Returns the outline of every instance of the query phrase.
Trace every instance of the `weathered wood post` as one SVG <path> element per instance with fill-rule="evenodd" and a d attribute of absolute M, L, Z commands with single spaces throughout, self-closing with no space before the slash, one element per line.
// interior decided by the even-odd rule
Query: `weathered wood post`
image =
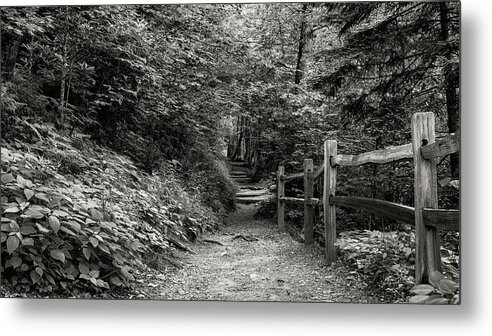
<path fill-rule="evenodd" d="M 279 231 L 283 232 L 285 229 L 285 224 L 284 220 L 285 212 L 285 202 L 284 202 L 280 199 L 285 196 L 285 181 L 281 180 L 284 175 L 285 171 L 284 166 L 279 166 L 278 168 L 277 179 L 278 183 L 277 188 L 277 197 L 278 201 L 277 206 L 278 211 L 277 213 L 278 223 L 278 227 Z"/>
<path fill-rule="evenodd" d="M 331 167 L 331 158 L 337 154 L 337 140 L 326 140 L 324 144 L 324 176 L 323 199 L 324 218 L 325 230 L 325 252 L 328 265 L 332 263 L 336 260 L 336 250 L 334 245 L 336 237 L 336 224 L 335 205 L 330 205 L 329 200 L 331 195 L 335 196 L 336 182 L 336 167 Z"/>
<path fill-rule="evenodd" d="M 416 283 L 428 282 L 429 274 L 434 271 L 441 271 L 441 262 L 439 246 L 439 236 L 436 228 L 425 226 L 422 215 L 422 208 L 437 208 L 438 203 L 437 192 L 437 172 L 436 163 L 434 158 L 426 160 L 421 156 L 420 148 L 424 145 L 430 144 L 435 142 L 435 119 L 433 113 L 430 112 L 426 113 L 417 113 L 412 116 L 412 140 L 414 155 L 414 192 L 415 214 L 416 240 L 416 266 L 415 264 Z"/>
<path fill-rule="evenodd" d="M 313 244 L 313 216 L 314 212 L 313 205 L 307 201 L 314 196 L 314 183 L 313 179 L 309 178 L 309 174 L 313 172 L 314 167 L 312 159 L 305 159 L 303 164 L 304 178 L 304 196 L 305 200 L 304 205 L 304 234 L 305 244 Z"/>

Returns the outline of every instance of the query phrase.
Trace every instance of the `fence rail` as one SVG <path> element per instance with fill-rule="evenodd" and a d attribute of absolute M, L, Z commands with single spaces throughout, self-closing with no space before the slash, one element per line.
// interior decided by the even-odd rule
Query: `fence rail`
<path fill-rule="evenodd" d="M 460 137 L 458 132 L 435 141 L 435 121 L 433 113 L 417 113 L 412 116 L 412 143 L 396 146 L 355 155 L 337 154 L 337 140 L 326 140 L 324 144 L 324 160 L 318 168 L 314 168 L 312 159 L 305 159 L 302 172 L 286 175 L 284 167 L 279 165 L 277 174 L 278 192 L 278 226 L 281 231 L 285 230 L 285 203 L 304 204 L 304 236 L 306 245 L 313 242 L 313 207 L 323 206 L 323 218 L 325 230 L 325 249 L 326 259 L 329 265 L 336 260 L 336 206 L 347 207 L 363 210 L 408 224 L 415 225 L 416 235 L 416 283 L 428 282 L 429 275 L 434 271 L 441 271 L 440 245 L 438 230 L 460 231 L 460 210 L 449 210 L 437 209 L 437 167 L 435 158 L 460 151 Z M 336 196 L 337 166 L 356 166 L 369 163 L 383 164 L 403 160 L 414 160 L 414 188 L 415 194 L 414 207 L 407 206 L 382 200 L 349 196 Z M 300 178 L 304 178 L 304 198 L 285 197 L 285 183 Z M 314 182 L 323 175 L 323 198 L 313 198 Z"/>
<path fill-rule="evenodd" d="M 396 161 L 405 160 L 409 160 L 413 159 L 413 148 L 412 144 L 406 144 L 406 145 L 391 147 L 364 153 L 357 155 L 344 155 L 340 154 L 333 157 L 330 163 L 333 166 L 337 165 L 340 166 L 356 166 L 365 164 L 370 163 L 381 164 L 388 163 Z"/>
<path fill-rule="evenodd" d="M 285 197 L 281 197 L 280 200 L 283 202 L 295 204 L 305 204 L 306 202 L 310 205 L 315 206 L 321 206 L 323 201 L 318 198 L 308 198 L 307 200 L 304 198 Z"/>
<path fill-rule="evenodd" d="M 334 196 L 330 198 L 330 204 L 364 210 L 372 213 L 396 220 L 404 223 L 413 225 L 415 221 L 415 215 L 414 217 L 415 209 L 412 207 L 403 205 L 386 201 L 377 199 L 347 196 Z"/>
<path fill-rule="evenodd" d="M 304 176 L 304 172 L 301 172 L 297 173 L 289 175 L 285 175 L 281 177 L 281 180 L 284 181 L 290 181 L 296 179 L 305 177 Z"/>

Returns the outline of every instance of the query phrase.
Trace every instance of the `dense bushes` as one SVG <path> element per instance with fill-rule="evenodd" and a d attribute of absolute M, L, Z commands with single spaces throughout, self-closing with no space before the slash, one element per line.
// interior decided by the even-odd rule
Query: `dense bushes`
<path fill-rule="evenodd" d="M 456 253 L 446 248 L 441 248 L 443 267 L 446 278 L 441 274 L 434 272 L 429 281 L 434 287 L 427 285 L 414 287 L 415 281 L 415 234 L 410 230 L 383 232 L 374 230 L 343 231 L 336 243 L 338 247 L 341 261 L 352 269 L 352 273 L 358 275 L 368 289 L 385 302 L 403 302 L 434 303 L 457 303 L 459 299 L 458 289 L 459 277 L 458 267 L 459 257 Z"/>
<path fill-rule="evenodd" d="M 182 241 L 195 239 L 204 230 L 212 228 L 219 223 L 217 215 L 209 208 L 202 205 L 200 191 L 186 191 L 178 176 L 179 167 L 164 162 L 154 176 L 143 173 L 128 159 L 77 137 L 75 142 L 55 134 L 50 127 L 44 126 L 39 131 L 50 136 L 32 146 L 21 142 L 2 143 L 2 221 L 1 225 L 2 273 L 2 285 L 18 293 L 37 293 L 43 295 L 80 296 L 89 293 L 103 293 L 108 289 L 117 294 L 117 289 L 129 286 L 136 272 L 146 264 L 156 265 L 152 263 L 156 255 L 162 255 L 168 260 L 172 260 L 171 251 L 176 248 L 185 248 Z"/>

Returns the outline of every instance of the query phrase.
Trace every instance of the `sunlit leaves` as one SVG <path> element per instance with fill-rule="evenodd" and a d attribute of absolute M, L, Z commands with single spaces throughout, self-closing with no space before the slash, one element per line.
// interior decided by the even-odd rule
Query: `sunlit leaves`
<path fill-rule="evenodd" d="M 87 264 L 81 263 L 80 262 L 78 267 L 81 274 L 89 274 L 90 270 L 88 265 L 87 267 Z"/>
<path fill-rule="evenodd" d="M 98 220 L 102 220 L 103 218 L 103 214 L 99 211 L 95 209 L 91 209 L 91 213 L 92 219 Z"/>
<path fill-rule="evenodd" d="M 16 179 L 17 182 L 20 187 L 24 187 L 25 186 L 27 181 L 19 174 Z"/>
<path fill-rule="evenodd" d="M 431 296 L 424 302 L 427 304 L 447 304 L 449 303 L 449 299 L 446 298 L 439 295 L 434 295 L 436 296 Z"/>
<path fill-rule="evenodd" d="M 24 188 L 24 194 L 26 198 L 28 201 L 33 197 L 35 193 L 31 190 L 26 188 L 25 190 Z"/>
<path fill-rule="evenodd" d="M 34 219 L 40 219 L 44 217 L 44 214 L 39 211 L 35 209 L 29 209 L 25 212 L 24 212 L 23 216 L 26 217 Z"/>
<path fill-rule="evenodd" d="M 30 273 L 30 277 L 34 285 L 35 284 L 41 279 L 41 276 L 34 270 L 33 269 Z"/>
<path fill-rule="evenodd" d="M 51 216 L 47 219 L 49 220 L 49 224 L 55 234 L 57 233 L 60 228 L 60 223 L 57 217 L 55 216 Z"/>
<path fill-rule="evenodd" d="M 69 216 L 70 215 L 66 212 L 62 210 L 55 209 L 53 212 L 54 215 L 58 217 L 64 218 Z"/>
<path fill-rule="evenodd" d="M 22 225 L 21 229 L 20 227 L 20 232 L 24 235 L 28 235 L 33 234 L 37 232 L 35 228 L 33 226 L 29 225 Z"/>
<path fill-rule="evenodd" d="M 123 284 L 120 279 L 120 278 L 116 276 L 112 276 L 111 278 L 110 276 L 110 283 L 116 285 L 116 286 L 120 286 L 123 285 Z"/>
<path fill-rule="evenodd" d="M 99 240 L 94 237 L 90 237 L 89 240 L 89 242 L 93 245 L 91 246 L 97 247 L 99 243 Z"/>
<path fill-rule="evenodd" d="M 50 202 L 49 198 L 48 198 L 47 194 L 43 193 L 36 193 L 34 196 L 39 199 L 44 201 L 48 203 Z"/>
<path fill-rule="evenodd" d="M 411 289 L 410 292 L 419 295 L 427 295 L 436 290 L 435 289 L 433 286 L 425 284 L 421 284 L 421 285 L 416 286 Z"/>
<path fill-rule="evenodd" d="M 426 301 L 429 297 L 426 295 L 414 295 L 416 296 L 412 296 L 409 300 L 410 303 L 414 303 L 421 304 L 425 303 Z"/>
<path fill-rule="evenodd" d="M 11 173 L 5 174 L 2 173 L 1 175 L 1 179 L 2 183 L 9 183 L 15 181 L 15 179 Z"/>
<path fill-rule="evenodd" d="M 44 233 L 45 233 L 45 234 L 50 232 L 49 230 L 44 227 L 40 224 L 39 223 L 35 223 L 35 225 L 39 232 Z"/>
<path fill-rule="evenodd" d="M 15 251 L 18 247 L 20 242 L 18 237 L 16 236 L 9 236 L 7 239 L 6 243 L 7 251 L 10 254 Z"/>
<path fill-rule="evenodd" d="M 32 238 L 24 238 L 23 240 L 22 238 L 21 244 L 25 246 L 34 246 L 34 239 Z"/>
<path fill-rule="evenodd" d="M 20 211 L 19 207 L 15 206 L 11 207 L 10 207 L 4 210 L 4 213 L 16 213 Z"/>
<path fill-rule="evenodd" d="M 55 249 L 50 251 L 50 256 L 53 258 L 62 262 L 65 262 L 65 256 L 64 252 L 58 249 Z"/>
<path fill-rule="evenodd" d="M 438 287 L 439 291 L 444 294 L 454 294 L 459 288 L 459 284 L 451 280 L 444 278 L 446 279 L 443 279 L 439 282 Z"/>
<path fill-rule="evenodd" d="M 447 278 L 441 273 L 436 271 L 432 271 L 429 277 L 429 281 L 432 285 L 425 284 L 417 285 L 410 290 L 410 294 L 415 294 L 409 298 L 409 302 L 412 303 L 439 304 L 457 304 L 459 301 L 459 284 L 454 281 Z"/>
<path fill-rule="evenodd" d="M 89 260 L 91 255 L 91 253 L 89 249 L 87 248 L 83 248 L 83 251 L 82 249 L 83 254 L 87 260 Z"/>
<path fill-rule="evenodd" d="M 17 256 L 12 256 L 14 257 L 11 257 L 9 261 L 11 266 L 14 268 L 15 268 L 19 267 L 22 263 L 22 259 L 21 258 Z"/>

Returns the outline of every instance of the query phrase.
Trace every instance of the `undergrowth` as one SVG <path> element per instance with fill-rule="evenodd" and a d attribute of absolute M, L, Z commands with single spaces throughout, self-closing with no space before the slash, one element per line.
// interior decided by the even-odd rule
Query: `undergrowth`
<path fill-rule="evenodd" d="M 371 230 L 360 230 L 341 232 L 336 242 L 339 252 L 339 259 L 353 271 L 365 284 L 369 292 L 383 301 L 397 303 L 406 302 L 447 304 L 448 303 L 457 303 L 459 299 L 459 292 L 456 284 L 459 283 L 459 256 L 453 251 L 441 246 L 441 251 L 443 267 L 443 274 L 433 274 L 429 280 L 432 286 L 415 287 L 415 235 L 413 230 L 409 230 L 385 232 Z M 425 295 L 433 293 L 433 296 L 413 298 L 417 292 L 421 294 L 425 291 Z M 429 302 L 424 301 L 431 298 Z"/>
<path fill-rule="evenodd" d="M 2 283 L 2 295 L 9 292 L 27 295 L 84 297 L 88 295 L 108 296 L 130 287 L 137 271 L 146 266 L 156 267 L 156 260 L 172 260 L 172 250 L 188 248 L 181 242 L 195 240 L 200 233 L 218 226 L 219 218 L 210 207 L 204 205 L 202 191 L 185 188 L 185 184 L 178 176 L 180 167 L 172 162 L 165 162 L 151 175 L 143 172 L 128 158 L 96 145 L 80 136 L 72 137 L 57 135 L 52 127 L 35 125 L 43 140 L 32 144 L 18 141 L 3 142 L 1 151 L 2 173 L 1 261 Z"/>

